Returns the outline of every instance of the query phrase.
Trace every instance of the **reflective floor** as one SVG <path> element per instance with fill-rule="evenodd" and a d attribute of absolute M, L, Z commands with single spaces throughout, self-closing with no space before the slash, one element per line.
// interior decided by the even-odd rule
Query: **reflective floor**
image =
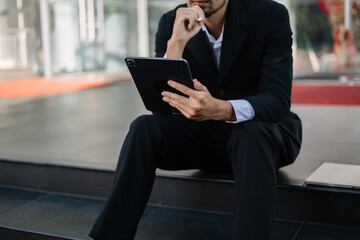
<path fill-rule="evenodd" d="M 139 115 L 149 113 L 144 107 L 134 85 L 129 82 L 123 84 L 93 88 L 80 91 L 34 98 L 19 98 L 11 99 L 0 98 L 0 159 L 9 159 L 20 160 L 104 169 L 114 169 L 121 146 L 128 130 L 129 124 Z M 303 122 L 303 145 L 300 155 L 294 164 L 281 169 L 295 181 L 302 182 L 324 161 L 356 164 L 360 164 L 360 106 L 303 105 L 295 105 L 291 109 L 300 116 Z"/>

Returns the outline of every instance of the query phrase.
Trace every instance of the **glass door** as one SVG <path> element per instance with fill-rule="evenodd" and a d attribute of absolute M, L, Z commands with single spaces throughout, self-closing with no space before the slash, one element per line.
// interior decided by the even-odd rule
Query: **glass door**
<path fill-rule="evenodd" d="M 35 55 L 34 51 L 36 39 L 35 24 L 35 0 L 26 0 L 28 1 L 20 0 L 2 0 L 0 3 L 0 70 L 11 70 L 16 71 L 29 69 L 31 72 L 37 68 L 35 60 Z"/>
<path fill-rule="evenodd" d="M 104 70 L 104 29 L 103 6 L 103 0 L 50 0 L 48 6 L 50 27 L 49 27 L 51 59 L 52 65 L 51 67 L 54 74 L 93 71 L 99 71 Z"/>
<path fill-rule="evenodd" d="M 123 59 L 128 55 L 137 55 L 137 40 L 136 1 L 116 0 L 48 0 L 49 23 L 50 22 L 49 30 L 51 61 L 51 69 L 54 74 L 86 72 L 93 71 L 119 72 L 125 70 L 125 64 Z"/>

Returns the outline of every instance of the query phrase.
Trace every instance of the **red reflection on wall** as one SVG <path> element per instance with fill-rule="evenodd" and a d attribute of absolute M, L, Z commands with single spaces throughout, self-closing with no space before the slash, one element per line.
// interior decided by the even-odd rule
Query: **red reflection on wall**
<path fill-rule="evenodd" d="M 344 0 L 318 0 L 319 7 L 327 17 L 331 25 L 333 38 L 333 51 L 337 56 L 338 60 L 335 67 L 336 70 L 347 68 L 352 68 L 354 65 L 355 50 L 354 39 L 354 34 L 353 30 L 345 28 L 344 23 L 344 10 Z M 359 7 L 357 2 L 353 0 L 353 11 L 359 11 Z"/>

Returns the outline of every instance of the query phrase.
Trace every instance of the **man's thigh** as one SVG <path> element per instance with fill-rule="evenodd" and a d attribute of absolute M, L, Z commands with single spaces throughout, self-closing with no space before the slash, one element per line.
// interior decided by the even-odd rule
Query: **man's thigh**
<path fill-rule="evenodd" d="M 295 142 L 287 132 L 283 130 L 281 126 L 277 123 L 268 123 L 256 120 L 251 120 L 237 125 L 236 124 L 229 139 L 229 151 L 232 158 L 246 158 L 251 158 L 253 162 L 254 156 L 261 155 L 273 160 L 276 169 L 293 162 L 295 157 L 291 153 L 292 149 L 298 147 Z M 234 151 L 238 151 L 234 157 L 232 153 Z M 240 161 L 245 159 L 232 159 Z"/>
<path fill-rule="evenodd" d="M 159 136 L 153 140 L 159 142 L 160 157 L 157 164 L 159 168 L 169 170 L 192 169 L 215 169 L 228 168 L 231 166 L 228 155 L 227 146 L 227 141 L 231 133 L 232 125 L 227 123 L 210 121 L 198 122 L 187 119 L 180 115 L 165 115 L 155 114 L 153 115 L 143 116 L 153 134 Z"/>

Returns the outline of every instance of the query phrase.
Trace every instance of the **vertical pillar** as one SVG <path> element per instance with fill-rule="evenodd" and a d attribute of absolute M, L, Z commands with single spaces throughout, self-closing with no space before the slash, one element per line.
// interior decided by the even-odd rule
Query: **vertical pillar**
<path fill-rule="evenodd" d="M 139 56 L 146 57 L 150 56 L 149 55 L 149 41 L 148 20 L 148 6 L 147 1 L 149 0 L 137 0 L 137 20 L 138 40 L 138 50 Z"/>
<path fill-rule="evenodd" d="M 97 0 L 97 19 L 98 35 L 98 39 L 101 44 L 104 40 L 105 35 L 104 28 L 104 0 Z"/>
<path fill-rule="evenodd" d="M 344 22 L 345 20 L 344 24 L 345 28 L 349 30 L 352 28 L 352 0 L 345 0 L 344 15 Z"/>
<path fill-rule="evenodd" d="M 53 76 L 51 59 L 50 40 L 50 34 L 49 17 L 49 13 L 48 4 L 47 0 L 40 0 L 40 5 L 41 25 L 41 29 L 42 37 L 41 35 L 42 40 L 43 52 L 43 57 L 44 75 L 47 79 Z"/>
<path fill-rule="evenodd" d="M 101 70 L 105 70 L 106 66 L 105 53 L 105 48 L 104 41 L 105 37 L 104 20 L 104 0 L 97 0 L 96 3 L 97 4 L 96 11 L 96 16 L 97 36 L 97 40 L 98 44 L 97 45 L 98 57 L 97 61 L 99 62 L 99 66 Z"/>
<path fill-rule="evenodd" d="M 81 42 L 85 42 L 87 38 L 87 34 L 86 17 L 86 7 L 85 0 L 80 0 L 78 1 L 79 9 L 79 22 L 80 36 L 80 40 Z"/>
<path fill-rule="evenodd" d="M 18 35 L 17 35 L 19 42 L 19 48 L 20 66 L 23 67 L 27 67 L 28 65 L 28 59 L 27 50 L 28 52 L 27 45 L 27 32 L 25 28 L 24 14 L 23 10 L 23 0 L 16 0 L 17 9 L 18 29 Z"/>
<path fill-rule="evenodd" d="M 87 0 L 88 18 L 88 26 L 87 24 L 88 30 L 89 42 L 94 42 L 96 37 L 95 30 L 95 17 L 94 0 Z"/>

